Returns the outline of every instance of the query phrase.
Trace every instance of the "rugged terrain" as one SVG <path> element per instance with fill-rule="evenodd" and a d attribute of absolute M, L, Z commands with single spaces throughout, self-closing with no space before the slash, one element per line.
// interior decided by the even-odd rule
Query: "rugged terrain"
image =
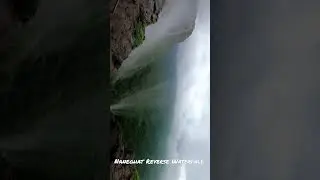
<path fill-rule="evenodd" d="M 143 37 L 139 37 L 142 33 L 144 36 L 144 27 L 149 24 L 156 22 L 161 8 L 162 1 L 152 0 L 112 0 L 110 7 L 110 22 L 111 44 L 110 43 L 112 60 L 111 66 L 115 65 L 115 68 L 119 67 L 122 61 L 127 58 L 129 54 L 133 48 L 141 43 Z"/>
<path fill-rule="evenodd" d="M 128 56 L 133 49 L 143 42 L 144 38 L 144 28 L 148 25 L 156 22 L 163 3 L 165 1 L 147 0 L 112 0 L 110 8 L 110 24 L 111 42 L 110 46 L 111 48 L 110 71 L 116 71 L 121 65 L 121 64 Z M 116 165 L 112 163 L 114 159 L 134 159 L 134 152 L 126 147 L 126 143 L 123 139 L 117 123 L 117 119 L 113 116 L 112 131 L 112 137 L 113 146 L 111 156 L 110 175 L 112 180 L 124 180 L 129 179 L 135 180 L 139 179 L 139 175 L 137 172 L 137 168 L 133 165 Z"/>

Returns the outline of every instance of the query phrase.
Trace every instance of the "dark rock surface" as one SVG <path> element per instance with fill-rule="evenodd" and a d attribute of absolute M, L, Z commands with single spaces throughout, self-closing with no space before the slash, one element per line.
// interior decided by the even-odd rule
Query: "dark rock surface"
<path fill-rule="evenodd" d="M 112 0 L 110 8 L 110 23 L 111 43 L 110 45 L 111 49 L 111 53 L 110 70 L 113 71 L 120 67 L 123 60 L 125 60 L 133 49 L 133 36 L 135 25 L 139 21 L 146 25 L 151 24 L 156 22 L 162 6 L 164 1 L 148 0 Z M 112 140 L 111 140 L 114 144 L 111 152 L 110 177 L 111 180 L 132 180 L 136 167 L 133 165 L 125 165 L 113 164 L 114 159 L 134 159 L 134 152 L 128 149 L 125 144 L 121 137 L 121 133 L 116 123 L 111 123 L 112 133 Z"/>
<path fill-rule="evenodd" d="M 133 40 L 132 38 L 134 30 L 135 24 L 141 21 L 146 25 L 154 23 L 157 21 L 158 15 L 161 9 L 160 3 L 154 0 L 112 0 L 110 7 L 110 22 L 111 44 L 110 43 L 111 51 L 111 55 L 113 63 L 111 65 L 111 70 L 114 64 L 116 68 L 120 66 L 121 62 L 127 58 L 133 48 Z"/>

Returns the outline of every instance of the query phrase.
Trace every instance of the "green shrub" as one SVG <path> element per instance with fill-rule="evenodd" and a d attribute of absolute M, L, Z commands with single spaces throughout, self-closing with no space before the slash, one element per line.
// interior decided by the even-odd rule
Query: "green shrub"
<path fill-rule="evenodd" d="M 138 21 L 135 26 L 133 34 L 133 48 L 135 48 L 142 44 L 145 39 L 145 24 L 143 22 L 139 21 Z"/>

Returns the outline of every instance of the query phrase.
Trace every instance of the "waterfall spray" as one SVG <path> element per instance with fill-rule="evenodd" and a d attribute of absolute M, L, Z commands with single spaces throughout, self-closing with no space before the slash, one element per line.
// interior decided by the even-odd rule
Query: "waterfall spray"
<path fill-rule="evenodd" d="M 124 137 L 128 137 L 135 150 L 135 153 L 138 158 L 157 158 L 161 153 L 165 151 L 165 142 L 171 125 L 176 93 L 176 85 L 177 66 L 176 57 L 167 57 L 171 52 L 176 50 L 177 44 L 186 40 L 192 33 L 195 27 L 195 21 L 197 13 L 197 1 L 193 0 L 166 0 L 162 11 L 156 23 L 145 28 L 145 39 L 143 43 L 132 51 L 115 74 L 111 78 L 111 85 L 113 89 L 113 99 L 114 103 L 110 107 L 111 113 L 116 116 L 115 120 L 120 124 L 121 129 L 123 129 Z M 155 179 L 158 167 L 151 168 L 149 165 L 145 170 L 145 174 L 140 175 L 142 179 Z"/>
<path fill-rule="evenodd" d="M 160 13 L 159 19 L 157 23 L 151 25 L 146 28 L 146 38 L 144 42 L 138 47 L 132 51 L 128 58 L 124 61 L 119 69 L 113 78 L 113 83 L 114 83 L 122 79 L 129 78 L 137 72 L 155 61 L 158 61 L 162 59 L 161 56 L 169 51 L 174 45 L 179 43 L 187 39 L 192 33 L 195 26 L 195 22 L 197 9 L 196 1 L 188 0 L 193 3 L 185 3 L 181 4 L 180 0 L 174 1 L 165 1 L 171 5 L 165 5 L 162 13 Z M 174 6 L 178 6 L 179 3 L 179 8 L 173 10 Z"/>
<path fill-rule="evenodd" d="M 166 98 L 163 98 L 164 92 L 166 92 L 166 87 L 168 87 L 168 82 L 165 82 L 144 90 L 139 91 L 122 99 L 116 104 L 111 105 L 110 108 L 111 112 L 117 115 L 124 113 L 129 113 L 133 111 L 136 112 L 140 112 L 144 110 L 145 109 L 160 109 L 167 103 Z"/>

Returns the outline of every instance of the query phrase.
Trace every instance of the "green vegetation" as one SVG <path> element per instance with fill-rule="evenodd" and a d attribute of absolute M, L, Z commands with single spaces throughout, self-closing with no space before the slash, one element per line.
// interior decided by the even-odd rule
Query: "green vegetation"
<path fill-rule="evenodd" d="M 149 113 L 151 113 L 147 111 L 141 112 L 132 110 L 131 113 L 121 113 L 120 116 L 115 116 L 116 123 L 117 123 L 126 148 L 133 150 L 135 154 L 133 155 L 137 158 L 143 156 L 145 157 L 151 155 L 147 153 L 151 150 L 143 149 L 144 145 L 148 140 L 150 136 L 147 135 L 151 133 L 150 131 L 151 123 Z M 148 75 L 149 71 L 146 69 L 143 71 L 141 71 L 130 78 L 122 80 L 112 85 L 112 102 L 116 103 L 123 98 L 136 92 L 142 88 L 141 83 Z M 143 173 L 141 167 L 135 167 L 134 178 L 136 180 L 140 180 L 140 174 Z M 144 152 L 143 155 L 139 152 Z"/>
<path fill-rule="evenodd" d="M 140 178 L 137 168 L 135 168 L 134 177 L 133 175 L 133 180 L 140 180 Z"/>
<path fill-rule="evenodd" d="M 135 48 L 142 44 L 145 39 L 145 24 L 143 22 L 139 21 L 138 21 L 135 26 L 133 34 L 133 48 Z"/>
<path fill-rule="evenodd" d="M 139 159 L 152 158 L 157 159 L 158 152 L 164 152 L 161 145 L 163 145 L 161 141 L 155 139 L 165 139 L 163 134 L 169 134 L 162 131 L 168 122 L 167 122 L 170 106 L 161 107 L 157 106 L 155 101 L 153 98 L 149 99 L 142 98 L 140 102 L 135 102 L 139 107 L 133 105 L 128 109 L 126 108 L 119 113 L 114 112 L 115 120 L 119 127 L 126 148 L 133 150 L 135 159 Z M 137 92 L 141 92 L 142 89 L 153 87 L 157 82 L 159 83 L 159 76 L 152 74 L 155 70 L 149 66 L 143 69 L 142 69 L 129 78 L 120 80 L 113 85 L 112 97 L 113 103 L 117 103 L 122 99 Z M 146 179 L 151 168 L 150 166 L 138 165 L 136 174 L 139 174 L 140 179 Z M 158 94 L 162 97 L 168 99 L 167 94 Z M 151 79 L 154 80 L 152 83 Z"/>
<path fill-rule="evenodd" d="M 143 143 L 148 139 L 147 133 L 148 135 L 147 129 L 148 131 L 150 125 L 148 119 L 145 113 L 134 111 L 131 113 L 123 113 L 119 116 L 115 116 L 115 120 L 118 125 L 125 147 L 134 151 L 134 156 L 138 158 L 137 156 L 142 156 L 137 152 L 141 151 L 141 147 L 143 147 Z M 144 87 L 141 86 L 150 72 L 150 68 L 148 67 L 136 73 L 131 77 L 127 79 L 121 80 L 116 83 L 112 85 L 112 102 L 117 103 L 123 98 L 133 94 Z M 145 26 L 141 21 L 137 21 L 133 34 L 133 48 L 135 48 L 142 44 L 145 38 L 144 32 Z M 141 168 L 136 166 L 134 174 L 134 180 L 140 180 Z M 147 156 L 147 154 L 144 155 Z"/>
<path fill-rule="evenodd" d="M 148 110 L 144 111 L 136 111 L 132 113 L 124 114 L 120 116 L 116 116 L 115 119 L 118 123 L 119 128 L 124 142 L 127 149 L 133 150 L 135 159 L 146 159 L 144 158 L 159 159 L 156 157 L 158 152 L 162 152 L 165 150 L 160 148 L 162 143 L 161 140 L 155 142 L 155 139 L 161 139 L 160 136 L 163 136 L 161 130 L 165 125 L 166 121 L 163 119 L 166 119 L 162 113 L 155 110 Z M 140 173 L 140 177 L 146 177 L 148 172 L 151 168 L 150 166 L 138 165 L 136 168 L 135 176 Z"/>
<path fill-rule="evenodd" d="M 154 159 L 159 159 L 163 158 L 162 153 L 166 152 L 165 145 L 170 129 L 168 127 L 172 121 L 169 121 L 173 111 L 172 104 L 175 95 L 172 93 L 174 89 L 175 75 L 175 62 L 170 58 L 165 58 L 163 54 L 158 52 L 155 52 L 153 57 L 143 57 L 146 58 L 161 58 L 162 61 L 153 61 L 147 65 L 143 66 L 139 70 L 132 73 L 125 79 L 120 79 L 112 84 L 112 104 L 123 105 L 130 105 L 130 107 L 117 110 L 111 110 L 115 117 L 114 119 L 118 125 L 121 133 L 122 139 L 127 149 L 133 150 L 135 159 L 143 159 L 147 158 Z M 136 168 L 135 176 L 141 179 L 153 179 L 159 171 L 160 166 L 153 166 L 137 165 Z M 144 40 L 144 26 L 142 22 L 138 22 L 136 26 L 133 38 L 135 46 L 139 46 Z M 150 93 L 144 90 L 152 88 L 161 84 L 165 83 L 162 89 L 162 85 L 160 89 L 161 90 Z M 123 102 L 124 98 L 134 95 L 134 94 L 139 93 L 139 97 L 131 99 L 123 103 L 118 104 L 119 102 Z M 114 81 L 114 76 L 110 78 Z M 170 63 L 170 67 L 166 65 Z M 167 84 L 164 82 L 170 82 Z"/>

